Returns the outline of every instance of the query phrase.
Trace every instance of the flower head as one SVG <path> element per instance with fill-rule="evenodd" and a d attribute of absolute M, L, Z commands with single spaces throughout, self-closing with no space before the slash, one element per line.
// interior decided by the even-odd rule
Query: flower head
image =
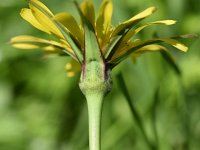
<path fill-rule="evenodd" d="M 77 8 L 81 17 L 82 24 L 78 25 L 77 21 L 70 14 L 65 12 L 54 14 L 41 2 L 38 0 L 29 0 L 29 8 L 22 9 L 20 15 L 27 21 L 36 28 L 48 34 L 55 36 L 58 40 L 49 40 L 25 35 L 17 36 L 11 39 L 11 44 L 15 47 L 23 49 L 29 49 L 40 48 L 49 53 L 64 53 L 73 58 L 72 63 L 78 65 L 74 61 L 78 62 L 83 66 L 92 59 L 103 62 L 108 67 L 112 69 L 114 67 L 130 55 L 135 58 L 144 52 L 153 51 L 159 51 L 161 50 L 167 52 L 167 48 L 161 44 L 164 42 L 169 44 L 182 51 L 186 52 L 188 49 L 185 45 L 176 40 L 177 37 L 169 38 L 157 38 L 146 40 L 136 39 L 132 41 L 132 37 L 139 33 L 140 31 L 149 26 L 158 24 L 165 25 L 172 25 L 177 22 L 173 20 L 164 20 L 148 23 L 138 27 L 137 23 L 156 12 L 156 7 L 150 7 L 115 27 L 111 25 L 112 15 L 112 8 L 113 10 L 112 0 L 103 0 L 97 17 L 96 18 L 93 4 L 91 0 L 85 0 L 80 6 L 75 2 Z M 71 76 L 73 74 L 73 67 L 72 68 L 68 63 L 66 67 L 69 72 Z M 78 67 L 74 67 L 75 71 Z"/>
<path fill-rule="evenodd" d="M 41 48 L 48 53 L 64 53 L 73 58 L 72 63 L 65 65 L 69 76 L 73 76 L 77 70 L 77 66 L 81 66 L 81 75 L 79 85 L 80 89 L 87 99 L 89 119 L 89 136 L 90 150 L 100 150 L 100 125 L 102 105 L 104 96 L 110 91 L 112 84 L 111 69 L 131 55 L 134 59 L 144 52 L 153 51 L 162 51 L 169 54 L 167 48 L 161 44 L 164 42 L 169 44 L 182 51 L 186 52 L 188 48 L 183 44 L 176 40 L 179 37 L 169 38 L 157 38 L 146 40 L 137 39 L 133 40 L 133 37 L 146 27 L 157 24 L 168 25 L 175 24 L 176 21 L 172 20 L 164 20 L 148 23 L 141 26 L 136 26 L 140 21 L 151 15 L 156 11 L 156 7 L 150 7 L 115 27 L 111 25 L 112 11 L 113 8 L 111 0 L 103 0 L 97 17 L 96 18 L 93 4 L 91 0 L 86 0 L 79 6 L 75 0 L 75 5 L 81 18 L 82 24 L 79 26 L 73 16 L 65 12 L 57 14 L 52 13 L 43 3 L 38 0 L 29 0 L 29 8 L 24 8 L 20 13 L 22 17 L 36 28 L 46 33 L 55 36 L 56 40 L 43 39 L 36 37 L 24 35 L 15 37 L 11 39 L 11 44 L 15 47 L 25 49 Z"/>

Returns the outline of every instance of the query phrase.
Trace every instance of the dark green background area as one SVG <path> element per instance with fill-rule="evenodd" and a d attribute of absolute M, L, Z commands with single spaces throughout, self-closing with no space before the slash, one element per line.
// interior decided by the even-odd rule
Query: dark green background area
<path fill-rule="evenodd" d="M 27 2 L 24 0 L 1 0 L 0 3 L 0 150 L 88 150 L 88 130 L 86 102 L 78 87 L 79 78 L 79 74 L 72 78 L 67 77 L 64 68 L 70 58 L 61 56 L 45 56 L 41 50 L 20 50 L 11 47 L 8 42 L 11 37 L 18 35 L 32 35 L 42 37 L 50 37 L 39 31 L 30 25 L 20 17 L 19 13 L 22 8 L 27 7 Z M 183 40 L 184 43 L 190 47 L 188 53 L 183 53 L 169 46 L 169 50 L 175 58 L 178 65 L 181 71 L 181 75 L 177 75 L 176 73 L 163 58 L 160 53 L 147 53 L 138 58 L 135 63 L 128 59 L 119 65 L 113 72 L 113 91 L 106 97 L 104 105 L 102 124 L 102 150 L 148 150 L 149 148 L 145 141 L 144 137 L 135 119 L 133 119 L 129 106 L 119 87 L 116 76 L 121 72 L 123 76 L 133 104 L 140 115 L 144 125 L 145 131 L 150 141 L 159 147 L 158 150 L 199 150 L 200 144 L 200 44 L 200 37 L 193 39 Z M 113 24 L 116 25 L 150 6 L 157 6 L 158 12 L 141 22 L 141 24 L 153 21 L 167 19 L 174 19 L 178 21 L 177 24 L 170 27 L 161 25 L 149 27 L 142 31 L 138 38 L 144 39 L 148 39 L 154 36 L 164 37 L 190 33 L 200 33 L 200 6 L 198 0 L 113 0 L 114 7 Z M 65 11 L 72 13 L 78 20 L 79 18 L 74 6 L 70 0 L 42 0 L 54 13 Z M 94 0 L 96 10 L 98 10 L 101 0 Z"/>

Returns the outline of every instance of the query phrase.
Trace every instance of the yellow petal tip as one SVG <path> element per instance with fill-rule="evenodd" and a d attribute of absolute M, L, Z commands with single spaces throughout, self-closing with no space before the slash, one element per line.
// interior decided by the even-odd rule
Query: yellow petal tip
<path fill-rule="evenodd" d="M 177 21 L 175 20 L 166 20 L 166 25 L 171 25 L 176 24 Z"/>
<path fill-rule="evenodd" d="M 153 6 L 152 6 L 147 9 L 153 13 L 157 11 L 157 7 Z"/>
<path fill-rule="evenodd" d="M 183 52 L 187 52 L 189 48 L 186 46 L 185 47 L 183 50 Z"/>
<path fill-rule="evenodd" d="M 188 51 L 188 47 L 185 45 L 181 43 L 176 43 L 174 46 L 180 50 L 184 52 L 187 52 Z"/>

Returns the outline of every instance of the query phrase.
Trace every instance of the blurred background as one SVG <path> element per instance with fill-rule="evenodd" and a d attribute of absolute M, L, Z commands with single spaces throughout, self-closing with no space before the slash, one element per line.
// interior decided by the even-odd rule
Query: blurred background
<path fill-rule="evenodd" d="M 11 37 L 18 35 L 33 35 L 41 37 L 48 36 L 34 28 L 21 18 L 19 14 L 21 8 L 27 7 L 27 1 L 23 0 L 1 0 L 0 3 L 0 150 L 88 150 L 88 134 L 87 111 L 86 102 L 78 87 L 79 74 L 71 78 L 67 77 L 64 69 L 65 65 L 70 59 L 66 57 L 58 56 L 45 56 L 41 50 L 20 50 L 11 47 L 8 42 Z M 113 90 L 105 99 L 102 122 L 102 150 L 185 150 L 199 150 L 200 144 L 200 37 L 195 38 L 182 41 L 190 47 L 188 53 L 182 53 L 172 47 L 168 47 L 176 60 L 182 74 L 178 74 L 167 62 L 160 53 L 148 53 L 139 57 L 135 63 L 129 59 L 120 64 L 117 68 L 113 70 Z M 154 26 L 147 28 L 141 32 L 140 39 L 147 39 L 155 36 L 164 37 L 190 33 L 200 33 L 200 9 L 199 0 L 113 0 L 114 7 L 113 24 L 116 25 L 150 6 L 154 6 L 158 7 L 158 11 L 152 16 L 144 20 L 141 24 L 146 22 L 167 19 L 174 19 L 178 21 L 177 24 L 169 27 L 163 26 Z M 55 13 L 66 11 L 71 13 L 78 19 L 78 15 L 73 4 L 70 0 L 41 0 Z M 132 115 L 130 106 L 122 92 L 118 80 L 123 77 L 136 115 Z M 97 11 L 101 0 L 93 0 L 95 5 Z"/>

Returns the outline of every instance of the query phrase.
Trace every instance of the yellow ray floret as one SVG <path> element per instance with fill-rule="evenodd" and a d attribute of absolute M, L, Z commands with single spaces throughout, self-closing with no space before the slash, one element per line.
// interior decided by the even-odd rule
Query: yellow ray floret
<path fill-rule="evenodd" d="M 35 27 L 40 30 L 49 34 L 50 34 L 49 30 L 48 30 L 39 23 L 37 19 L 36 21 L 36 19 L 33 15 L 31 9 L 25 8 L 23 8 L 20 13 L 21 17 Z"/>
<path fill-rule="evenodd" d="M 148 8 L 142 12 L 136 15 L 130 19 L 124 22 L 118 26 L 116 28 L 112 34 L 112 36 L 114 36 L 118 34 L 124 30 L 128 28 L 134 24 L 135 24 L 141 20 L 151 15 L 157 10 L 156 7 L 150 7 Z"/>
<path fill-rule="evenodd" d="M 13 47 L 24 49 L 30 49 L 41 48 L 45 50 L 45 49 L 48 50 L 48 48 L 46 47 L 53 46 L 56 48 L 65 49 L 71 53 L 73 54 L 73 52 L 70 46 L 65 43 L 55 41 L 51 40 L 47 40 L 40 38 L 32 36 L 26 35 L 21 35 L 19 36 L 14 37 L 10 40 L 10 44 L 11 43 Z M 52 49 L 51 50 L 52 52 Z"/>
<path fill-rule="evenodd" d="M 20 14 L 25 20 L 38 29 L 49 34 L 53 34 L 58 40 L 47 40 L 31 36 L 18 36 L 11 39 L 11 44 L 15 47 L 23 49 L 27 49 L 40 48 L 51 53 L 61 51 L 68 54 L 81 64 L 85 63 L 85 59 L 89 56 L 92 57 L 100 55 L 99 59 L 111 64 L 114 66 L 122 61 L 126 58 L 131 55 L 134 59 L 145 52 L 163 51 L 168 52 L 167 47 L 160 45 L 164 42 L 184 52 L 188 50 L 187 46 L 177 40 L 177 38 L 185 38 L 182 36 L 167 38 L 156 38 L 148 40 L 132 40 L 134 36 L 147 27 L 154 25 L 172 25 L 177 22 L 173 20 L 164 20 L 151 22 L 140 26 L 136 26 L 140 21 L 153 14 L 157 9 L 154 7 L 150 7 L 139 13 L 128 20 L 123 22 L 115 27 L 111 25 L 112 19 L 113 7 L 112 0 L 103 0 L 98 13 L 97 18 L 95 18 L 95 12 L 92 0 L 84 0 L 80 7 L 76 5 L 82 20 L 82 24 L 79 25 L 73 16 L 66 12 L 62 12 L 55 15 L 41 2 L 38 0 L 29 0 L 29 8 L 23 8 Z M 71 77 L 75 72 L 72 66 L 78 66 L 73 62 L 66 65 L 66 69 Z"/>
<path fill-rule="evenodd" d="M 42 3 L 38 0 L 31 0 L 31 3 L 30 1 L 29 6 L 31 10 L 33 15 L 43 27 L 47 28 L 45 29 L 52 33 L 56 35 L 61 38 L 64 38 L 62 34 L 55 24 L 52 21 L 52 20 L 54 16 L 52 12 Z M 47 12 L 44 12 L 36 7 L 35 4 L 39 6 L 45 10 Z"/>
<path fill-rule="evenodd" d="M 180 50 L 184 52 L 187 52 L 188 48 L 187 46 L 186 46 L 182 43 L 174 39 L 168 38 L 156 38 L 154 39 L 142 41 L 141 40 L 137 40 L 133 42 L 128 42 L 128 44 L 120 49 L 118 49 L 112 58 L 112 60 L 110 61 L 112 61 L 119 58 L 120 57 L 126 54 L 127 54 L 127 55 L 132 53 L 145 46 L 157 43 L 163 42 L 167 43 Z"/>
<path fill-rule="evenodd" d="M 157 21 L 149 23 L 146 24 L 138 27 L 138 28 L 131 30 L 129 30 L 125 36 L 123 38 L 118 48 L 120 49 L 121 48 L 125 46 L 127 42 L 128 41 L 134 36 L 142 30 L 147 27 L 158 24 L 163 25 L 172 25 L 176 23 L 176 21 L 174 20 L 160 20 L 162 21 Z"/>
<path fill-rule="evenodd" d="M 81 9 L 83 13 L 88 20 L 93 26 L 94 28 L 95 24 L 95 13 L 94 6 L 91 0 L 85 0 L 81 5 Z"/>
<path fill-rule="evenodd" d="M 83 33 L 80 28 L 73 16 L 68 13 L 64 12 L 62 13 L 56 14 L 54 17 L 54 19 L 63 24 L 74 37 L 77 38 L 78 42 L 81 44 L 82 48 L 84 44 L 84 40 Z"/>
<path fill-rule="evenodd" d="M 96 31 L 98 39 L 100 43 L 100 45 L 102 48 L 104 44 L 108 41 L 109 41 L 109 39 L 110 35 L 109 35 L 111 23 L 113 7 L 112 2 L 111 0 L 104 0 L 99 11 L 99 14 L 96 21 Z"/>

